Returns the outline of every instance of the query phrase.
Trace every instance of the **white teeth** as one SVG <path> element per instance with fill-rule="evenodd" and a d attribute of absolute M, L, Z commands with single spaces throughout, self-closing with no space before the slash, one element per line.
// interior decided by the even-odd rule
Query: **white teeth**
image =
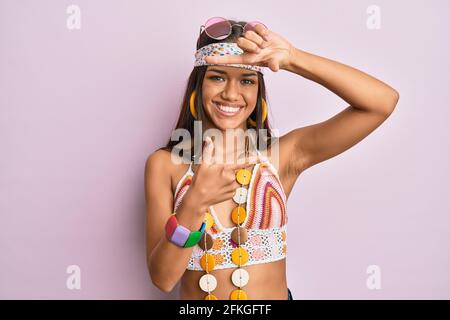
<path fill-rule="evenodd" d="M 222 112 L 231 113 L 236 113 L 238 112 L 240 108 L 238 107 L 234 107 L 222 105 L 216 103 L 216 105 Z"/>

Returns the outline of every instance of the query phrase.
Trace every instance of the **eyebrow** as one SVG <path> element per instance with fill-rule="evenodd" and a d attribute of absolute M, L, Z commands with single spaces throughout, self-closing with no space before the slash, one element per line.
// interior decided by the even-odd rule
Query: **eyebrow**
<path fill-rule="evenodd" d="M 221 74 L 225 74 L 226 76 L 227 72 L 222 70 L 216 69 L 209 69 L 206 71 L 213 71 Z M 245 77 L 252 76 L 257 76 L 257 74 L 255 73 L 244 73 L 241 75 Z"/>

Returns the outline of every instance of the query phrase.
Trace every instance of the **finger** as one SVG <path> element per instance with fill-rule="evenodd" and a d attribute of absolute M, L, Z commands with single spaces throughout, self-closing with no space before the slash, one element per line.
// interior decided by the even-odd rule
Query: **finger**
<path fill-rule="evenodd" d="M 239 47 L 248 52 L 256 53 L 260 53 L 261 49 L 258 45 L 258 44 L 253 41 L 253 40 L 243 37 L 240 37 L 237 39 L 237 43 Z M 256 34 L 254 34 L 254 37 L 256 37 Z"/>
<path fill-rule="evenodd" d="M 214 145 L 210 137 L 208 135 L 205 140 L 205 146 L 202 151 L 202 164 L 204 163 L 208 165 L 211 165 L 212 163 L 212 156 L 214 149 Z"/>
<path fill-rule="evenodd" d="M 236 193 L 236 189 L 241 186 L 239 184 L 237 187 L 231 188 L 230 189 L 226 194 L 223 201 L 225 201 L 233 198 L 234 194 Z"/>
<path fill-rule="evenodd" d="M 235 178 L 230 184 L 228 187 L 229 187 L 232 193 L 232 197 L 235 193 L 237 188 L 241 187 L 241 183 L 240 185 L 236 180 Z"/>
<path fill-rule="evenodd" d="M 245 38 L 255 43 L 256 43 L 259 48 L 263 48 L 264 40 L 262 37 L 255 32 L 250 30 L 250 31 L 245 32 L 244 35 Z"/>
<path fill-rule="evenodd" d="M 235 180 L 236 179 L 235 177 L 236 175 L 234 171 L 233 170 L 229 170 L 225 168 L 223 168 L 222 175 L 222 180 L 225 182 L 231 182 Z"/>
<path fill-rule="evenodd" d="M 269 29 L 268 29 L 262 25 L 261 24 L 257 24 L 254 29 L 256 33 L 262 37 L 265 41 L 270 41 L 270 33 Z"/>

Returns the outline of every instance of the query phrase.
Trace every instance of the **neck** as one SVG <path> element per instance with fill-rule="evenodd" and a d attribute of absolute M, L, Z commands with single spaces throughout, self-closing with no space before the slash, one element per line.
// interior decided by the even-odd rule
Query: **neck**
<path fill-rule="evenodd" d="M 223 139 L 217 139 L 217 141 L 214 141 L 214 156 L 216 157 L 216 161 L 230 162 L 230 161 L 234 162 L 238 159 L 245 158 L 248 152 L 248 138 L 244 135 L 245 136 L 239 135 L 230 135 L 230 137 L 227 137 L 225 132 L 223 135 Z"/>
<path fill-rule="evenodd" d="M 218 138 L 213 134 L 209 134 L 213 140 L 214 146 L 214 156 L 216 162 L 227 163 L 234 162 L 238 159 L 248 157 L 248 153 L 250 149 L 249 139 L 247 135 L 247 127 L 241 128 L 222 130 L 215 128 L 221 131 Z"/>

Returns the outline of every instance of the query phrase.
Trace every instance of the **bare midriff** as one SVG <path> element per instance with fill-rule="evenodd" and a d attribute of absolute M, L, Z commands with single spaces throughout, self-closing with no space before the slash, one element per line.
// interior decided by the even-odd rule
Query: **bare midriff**
<path fill-rule="evenodd" d="M 248 284 L 242 289 L 246 292 L 249 300 L 288 300 L 286 273 L 286 258 L 278 261 L 248 266 L 243 268 L 249 273 L 250 279 Z M 189 299 L 196 300 L 203 300 L 207 294 L 200 289 L 199 284 L 199 279 L 206 273 L 203 271 L 196 271 L 186 270 L 181 280 L 180 295 L 180 299 L 185 300 Z M 229 269 L 214 270 L 209 272 L 217 278 L 217 287 L 212 293 L 220 300 L 229 300 L 231 292 L 236 289 L 231 280 L 231 275 L 237 268 L 227 268 Z"/>

